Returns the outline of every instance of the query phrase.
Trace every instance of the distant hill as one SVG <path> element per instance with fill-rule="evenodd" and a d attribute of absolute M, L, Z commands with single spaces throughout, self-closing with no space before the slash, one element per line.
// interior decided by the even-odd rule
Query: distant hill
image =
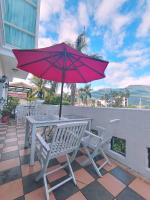
<path fill-rule="evenodd" d="M 141 97 L 141 101 L 142 105 L 149 105 L 150 107 L 150 86 L 144 85 L 131 85 L 125 88 L 121 88 L 111 89 L 112 88 L 101 89 L 92 92 L 92 97 L 98 99 L 100 99 L 106 92 L 106 94 L 110 92 L 111 90 L 119 92 L 117 91 L 125 91 L 123 90 L 128 89 L 130 93 L 129 102 L 128 100 L 130 106 L 131 105 L 138 105 Z"/>

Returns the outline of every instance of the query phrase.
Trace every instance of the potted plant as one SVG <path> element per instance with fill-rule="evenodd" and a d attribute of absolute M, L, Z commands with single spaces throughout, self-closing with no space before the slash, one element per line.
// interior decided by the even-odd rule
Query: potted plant
<path fill-rule="evenodd" d="M 8 124 L 11 113 L 11 110 L 9 106 L 5 105 L 3 108 L 3 110 L 1 112 L 1 122 L 3 123 L 7 123 Z"/>
<path fill-rule="evenodd" d="M 14 117 L 15 113 L 15 109 L 19 102 L 19 99 L 18 99 L 14 97 L 8 97 L 7 99 L 7 103 L 5 104 L 3 108 L 0 112 L 1 116 L 1 122 L 4 123 L 8 123 L 9 121 L 9 120 L 10 117 Z"/>

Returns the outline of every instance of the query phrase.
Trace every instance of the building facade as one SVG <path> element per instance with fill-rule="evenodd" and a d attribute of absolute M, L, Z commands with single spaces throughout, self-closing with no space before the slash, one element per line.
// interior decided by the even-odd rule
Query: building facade
<path fill-rule="evenodd" d="M 19 71 L 16 68 L 16 61 L 12 52 L 12 48 L 15 48 L 28 49 L 37 47 L 38 30 L 39 20 L 39 16 L 40 0 L 6 0 L 1 0 L 0 3 L 0 75 L 6 75 L 10 81 L 13 77 L 24 78 L 27 76 L 27 73 Z"/>
<path fill-rule="evenodd" d="M 2 76 L 6 76 L 9 81 L 12 81 L 13 78 L 25 78 L 27 77 L 27 73 L 17 69 L 16 68 L 17 63 L 12 51 L 13 48 L 26 49 L 36 48 L 37 46 L 38 32 L 39 21 L 40 7 L 40 0 L 0 0 L 0 80 L 2 79 Z M 0 93 L 0 94 L 0 100 L 2 97 L 3 92 Z M 0 81 L 0 83 L 0 85 L 2 81 Z"/>

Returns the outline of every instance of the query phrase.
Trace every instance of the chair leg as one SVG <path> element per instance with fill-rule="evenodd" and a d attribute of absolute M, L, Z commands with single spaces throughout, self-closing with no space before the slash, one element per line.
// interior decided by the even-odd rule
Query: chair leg
<path fill-rule="evenodd" d="M 44 174 L 44 170 L 42 169 L 40 173 L 38 175 L 35 180 L 37 182 L 42 178 Z"/>
<path fill-rule="evenodd" d="M 73 179 L 74 184 L 77 185 L 73 171 L 71 165 L 68 155 L 69 154 L 67 154 L 66 153 L 67 161 L 71 175 Z"/>
<path fill-rule="evenodd" d="M 104 151 L 100 146 L 100 150 L 103 156 L 106 160 L 106 161 L 110 166 L 111 164 L 111 163 Z"/>
<path fill-rule="evenodd" d="M 94 160 L 94 157 L 90 156 L 92 155 L 90 154 L 88 149 L 87 148 L 86 146 L 85 148 L 86 152 L 89 158 L 89 160 L 90 160 L 98 175 L 98 176 L 102 177 L 102 175 Z"/>
<path fill-rule="evenodd" d="M 50 200 L 49 194 L 47 181 L 45 173 L 43 177 L 45 188 L 44 186 L 45 190 L 46 200 Z"/>
<path fill-rule="evenodd" d="M 42 168 L 39 174 L 36 178 L 35 181 L 39 181 L 44 175 L 45 172 L 46 174 L 48 164 L 49 162 L 48 155 L 44 163 L 41 159 L 41 164 Z"/>

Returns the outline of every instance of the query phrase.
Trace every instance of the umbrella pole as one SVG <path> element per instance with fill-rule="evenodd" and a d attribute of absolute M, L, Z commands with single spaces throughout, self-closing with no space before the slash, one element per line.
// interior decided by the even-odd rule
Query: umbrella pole
<path fill-rule="evenodd" d="M 63 96 L 63 92 L 64 82 L 62 82 L 61 89 L 61 95 L 60 104 L 59 115 L 59 119 L 61 119 L 62 110 L 62 106 Z"/>

